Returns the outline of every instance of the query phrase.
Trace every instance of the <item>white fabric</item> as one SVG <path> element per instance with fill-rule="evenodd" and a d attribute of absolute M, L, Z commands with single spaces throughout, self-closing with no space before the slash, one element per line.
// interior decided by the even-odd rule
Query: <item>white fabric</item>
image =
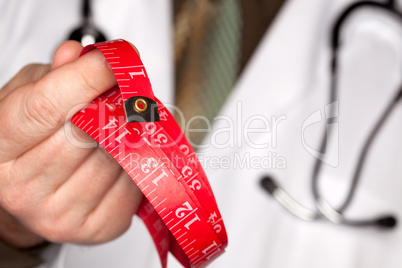
<path fill-rule="evenodd" d="M 379 231 L 373 228 L 354 228 L 334 225 L 326 222 L 303 222 L 290 215 L 258 185 L 262 174 L 271 174 L 296 199 L 309 208 L 313 208 L 310 179 L 315 158 L 309 154 L 303 144 L 317 151 L 326 121 L 306 127 L 302 137 L 303 124 L 308 117 L 328 104 L 329 80 L 329 34 L 334 19 L 352 0 L 289 0 L 270 30 L 265 36 L 221 113 L 227 117 L 216 120 L 211 137 L 211 146 L 201 151 L 200 156 L 213 188 L 228 231 L 229 245 L 226 252 L 210 267 L 333 268 L 355 268 L 400 267 L 402 260 L 402 227 L 392 231 Z M 345 26 L 342 36 L 339 101 L 339 148 L 335 147 L 336 139 L 332 139 L 327 155 L 340 161 L 336 167 L 325 166 L 321 174 L 320 187 L 327 200 L 335 206 L 343 201 L 362 145 L 370 129 L 401 83 L 402 26 L 384 13 L 362 9 Z M 79 1 L 12 1 L 1 0 L 0 8 L 0 83 L 4 82 L 23 65 L 30 61 L 48 61 L 52 51 L 66 36 L 70 28 L 78 23 Z M 169 101 L 172 81 L 170 43 L 171 12 L 166 1 L 150 1 L 96 0 L 95 5 L 95 21 L 111 38 L 122 37 L 132 41 L 139 49 L 149 72 L 157 96 L 168 94 L 163 99 Z M 355 219 L 373 218 L 386 213 L 392 213 L 402 220 L 402 167 L 399 163 L 402 150 L 400 139 L 402 128 L 400 121 L 402 111 L 400 103 L 374 144 L 363 173 L 355 199 L 345 215 Z M 136 217 L 133 224 L 126 234 L 112 242 L 94 247 L 80 247 L 72 245 L 63 245 L 57 257 L 48 263 L 47 267 L 69 268 L 90 267 L 161 267 L 149 235 L 140 221 Z M 248 141 L 241 132 L 255 114 L 266 118 L 270 124 L 277 118 L 277 131 L 249 134 Z M 233 146 L 221 146 L 227 142 L 228 132 L 223 130 L 229 126 L 227 118 L 231 118 L 235 129 Z M 271 156 L 271 166 L 263 168 L 256 167 L 259 158 Z M 269 148 L 252 148 L 250 142 L 257 144 L 269 143 Z M 261 120 L 253 120 L 251 126 L 257 128 L 265 127 Z M 249 166 L 238 167 L 248 154 L 250 158 Z M 171 257 L 168 267 L 180 267 Z M 222 167 L 217 168 L 215 162 L 221 160 Z M 113 15 L 105 20 L 105 14 Z"/>
<path fill-rule="evenodd" d="M 359 267 L 400 267 L 402 245 L 401 241 L 402 231 L 400 227 L 393 231 L 381 231 L 371 228 L 352 228 L 320 222 L 312 223 L 296 219 L 259 187 L 259 180 L 263 174 L 270 174 L 298 201 L 310 208 L 314 208 L 311 187 L 312 170 L 315 159 L 306 151 L 301 142 L 304 137 L 307 144 L 318 150 L 325 122 L 309 126 L 302 137 L 303 122 L 314 112 L 328 104 L 329 82 L 329 33 L 333 21 L 342 8 L 352 1 L 289 1 L 271 31 L 266 36 L 227 104 L 221 113 L 232 117 L 236 116 L 237 104 L 241 102 L 243 123 L 255 114 L 263 115 L 270 119 L 272 115 L 288 117 L 278 124 L 277 148 L 253 149 L 245 145 L 231 149 L 210 149 L 205 152 L 210 156 L 221 157 L 228 156 L 232 161 L 248 153 L 252 156 L 262 157 L 271 152 L 286 159 L 286 168 L 258 169 L 252 168 L 220 170 L 207 170 L 226 224 L 230 243 L 226 253 L 210 267 L 266 267 L 283 268 L 306 267 L 346 268 Z M 344 198 L 363 142 L 372 126 L 401 83 L 401 25 L 381 13 L 363 10 L 350 19 L 342 34 L 343 45 L 340 57 L 341 62 L 339 100 L 339 165 L 335 168 L 325 166 L 321 175 L 320 186 L 325 197 L 335 206 Z M 399 163 L 402 145 L 400 141 L 401 126 L 401 104 L 399 104 L 374 145 L 364 169 L 355 199 L 346 214 L 353 219 L 375 218 L 385 213 L 394 213 L 401 220 L 401 168 Z M 262 134 L 254 136 L 255 143 L 272 142 L 272 135 Z M 330 147 L 329 154 L 337 151 Z M 222 127 L 217 123 L 215 129 Z M 221 137 L 220 144 L 226 140 Z"/>
<path fill-rule="evenodd" d="M 58 45 L 64 41 L 81 23 L 81 0 L 64 0 L 20 0 L 14 1 L 0 0 L 0 50 L 0 84 L 4 84 L 20 69 L 25 65 L 31 63 L 48 63 Z M 95 25 L 110 39 L 123 38 L 133 43 L 141 53 L 141 58 L 147 68 L 155 92 L 164 102 L 173 103 L 173 80 L 171 31 L 172 19 L 170 2 L 164 1 L 150 0 L 146 1 L 138 0 L 95 0 L 93 4 L 93 15 Z"/>

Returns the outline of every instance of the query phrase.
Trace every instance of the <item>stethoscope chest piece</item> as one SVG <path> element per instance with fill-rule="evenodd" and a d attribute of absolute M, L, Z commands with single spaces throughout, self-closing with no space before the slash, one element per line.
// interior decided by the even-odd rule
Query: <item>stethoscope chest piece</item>
<path fill-rule="evenodd" d="M 95 43 L 102 42 L 107 40 L 104 34 L 94 26 L 91 20 L 91 8 L 89 0 L 84 0 L 82 10 L 82 26 L 78 27 L 77 29 L 73 30 L 71 34 L 69 35 L 68 40 L 75 40 L 79 42 L 84 46 Z"/>
<path fill-rule="evenodd" d="M 95 43 L 102 42 L 106 41 L 106 38 L 104 34 L 92 26 L 88 27 L 89 26 L 82 26 L 73 31 L 70 35 L 68 39 L 71 40 L 75 40 L 79 42 L 84 46 Z"/>

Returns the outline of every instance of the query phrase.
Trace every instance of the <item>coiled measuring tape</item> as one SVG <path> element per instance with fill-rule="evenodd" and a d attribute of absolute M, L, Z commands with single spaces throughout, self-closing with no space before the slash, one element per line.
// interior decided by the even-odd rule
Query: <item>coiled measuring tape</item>
<path fill-rule="evenodd" d="M 94 49 L 100 50 L 108 62 L 116 78 L 118 85 L 101 95 L 73 117 L 71 121 L 98 142 L 122 167 L 136 184 L 145 196 L 138 210 L 137 214 L 145 223 L 153 239 L 161 260 L 162 267 L 167 267 L 167 255 L 169 250 L 184 267 L 204 267 L 224 252 L 227 242 L 227 234 L 211 188 L 195 153 L 169 111 L 154 95 L 145 68 L 133 47 L 126 41 L 120 39 L 87 46 L 82 50 L 82 55 Z"/>

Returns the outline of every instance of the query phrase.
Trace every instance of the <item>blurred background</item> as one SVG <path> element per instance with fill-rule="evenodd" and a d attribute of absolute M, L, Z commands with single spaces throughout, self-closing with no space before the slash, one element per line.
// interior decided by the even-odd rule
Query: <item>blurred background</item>
<path fill-rule="evenodd" d="M 57 46 L 67 39 L 76 39 L 84 43 L 121 38 L 128 40 L 136 46 L 147 69 L 156 96 L 164 103 L 176 105 L 184 114 L 177 117 L 197 152 L 209 179 L 226 225 L 229 241 L 227 252 L 214 262 L 210 267 L 235 267 L 310 268 L 399 267 L 402 262 L 402 231 L 397 222 L 402 218 L 402 122 L 402 112 L 400 103 L 402 50 L 402 2 L 392 1 L 315 0 L 190 0 L 171 1 L 151 0 L 34 0 L 0 1 L 0 85 L 5 85 L 26 63 L 49 63 Z M 116 240 L 100 246 L 55 245 L 41 253 L 46 262 L 40 267 L 160 267 L 159 260 L 151 238 L 143 224 L 136 216 L 128 232 Z M 336 39 L 334 30 L 339 18 L 343 18 Z M 174 259 L 169 258 L 169 267 L 181 267 Z"/>

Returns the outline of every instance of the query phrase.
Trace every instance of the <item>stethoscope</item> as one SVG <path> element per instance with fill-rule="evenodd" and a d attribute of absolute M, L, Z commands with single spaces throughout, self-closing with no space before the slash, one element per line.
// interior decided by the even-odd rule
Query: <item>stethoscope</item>
<path fill-rule="evenodd" d="M 394 97 L 372 129 L 365 142 L 359 157 L 358 163 L 353 174 L 352 183 L 347 196 L 341 206 L 336 209 L 331 206 L 320 193 L 318 189 L 318 183 L 319 175 L 322 165 L 322 161 L 317 158 L 314 165 L 312 177 L 312 188 L 313 196 L 317 210 L 313 210 L 306 208 L 298 203 L 279 186 L 272 177 L 266 176 L 261 180 L 261 184 L 265 190 L 269 193 L 291 213 L 301 219 L 308 221 L 323 220 L 327 220 L 333 223 L 354 226 L 376 226 L 382 228 L 392 228 L 396 226 L 397 221 L 394 215 L 381 216 L 373 219 L 361 220 L 352 220 L 345 217 L 343 213 L 350 205 L 353 199 L 367 155 L 374 140 L 380 130 L 402 96 L 402 87 Z M 394 0 L 389 0 L 385 3 L 381 3 L 369 1 L 363 1 L 352 4 L 340 15 L 335 24 L 332 31 L 331 47 L 332 59 L 330 69 L 331 75 L 330 94 L 329 103 L 334 103 L 337 99 L 337 91 L 338 51 L 340 43 L 339 39 L 341 30 L 344 23 L 348 17 L 360 8 L 365 7 L 370 7 L 382 9 L 398 17 L 402 20 L 402 14 L 396 10 Z M 82 7 L 82 19 L 81 26 L 74 30 L 70 35 L 68 39 L 78 41 L 85 45 L 92 43 L 106 41 L 105 35 L 93 25 L 91 14 L 90 0 L 84 0 Z M 324 134 L 321 144 L 321 152 L 324 151 L 327 145 L 327 135 Z M 334 109 L 335 105 L 329 105 L 330 109 Z"/>
<path fill-rule="evenodd" d="M 79 42 L 84 46 L 98 42 L 102 42 L 107 40 L 105 36 L 99 29 L 94 26 L 92 19 L 92 14 L 91 9 L 90 0 L 83 0 L 82 5 L 81 17 L 82 17 L 81 25 L 77 29 L 73 30 L 71 34 L 69 35 L 68 40 L 75 40 Z"/>
<path fill-rule="evenodd" d="M 319 175 L 322 165 L 322 161 L 317 158 L 314 165 L 311 184 L 314 201 L 317 209 L 313 210 L 307 208 L 298 203 L 279 186 L 272 177 L 266 176 L 261 179 L 261 183 L 262 187 L 290 212 L 299 218 L 307 221 L 326 220 L 336 224 L 352 226 L 373 226 L 390 229 L 395 227 L 397 223 L 397 218 L 393 215 L 385 215 L 370 219 L 353 220 L 348 218 L 343 215 L 344 211 L 349 207 L 353 199 L 367 155 L 378 133 L 383 126 L 398 102 L 402 96 L 402 86 L 395 95 L 367 137 L 359 156 L 357 165 L 354 171 L 350 188 L 344 201 L 340 207 L 336 209 L 329 204 L 321 194 L 318 188 Z M 389 0 L 385 3 L 381 3 L 369 1 L 363 1 L 357 2 L 349 6 L 345 10 L 338 18 L 333 28 L 331 39 L 331 47 L 332 59 L 330 69 L 331 74 L 330 93 L 329 103 L 334 103 L 337 99 L 338 52 L 340 44 L 340 33 L 347 18 L 360 8 L 365 7 L 377 8 L 385 11 L 398 18 L 402 21 L 402 14 L 396 10 L 394 0 Z M 325 132 L 321 142 L 320 151 L 323 152 L 327 145 L 327 136 Z M 329 105 L 330 109 L 334 109 L 336 105 Z"/>

